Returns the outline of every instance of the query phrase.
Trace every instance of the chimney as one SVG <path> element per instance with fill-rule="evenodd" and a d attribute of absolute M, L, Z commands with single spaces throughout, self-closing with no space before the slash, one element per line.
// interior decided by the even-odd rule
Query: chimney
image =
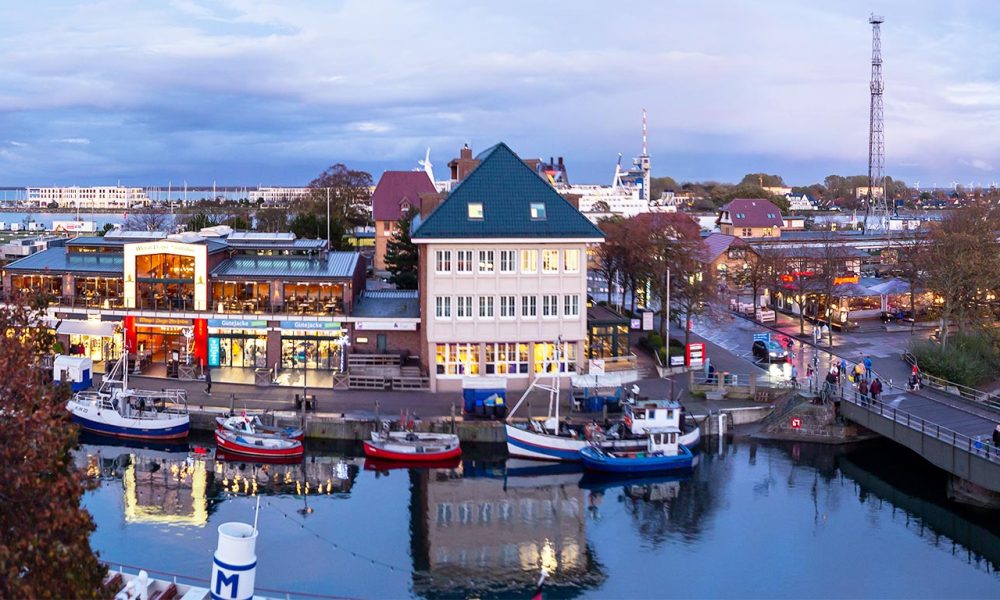
<path fill-rule="evenodd" d="M 466 143 L 460 151 L 460 159 L 467 159 L 472 160 L 472 150 Z"/>
<path fill-rule="evenodd" d="M 426 193 L 420 195 L 420 213 L 421 219 L 426 219 L 440 204 L 447 194 L 443 193 Z"/>
<path fill-rule="evenodd" d="M 558 166 L 560 167 L 560 171 L 561 170 L 564 164 L 562 155 L 561 157 L 558 157 Z"/>

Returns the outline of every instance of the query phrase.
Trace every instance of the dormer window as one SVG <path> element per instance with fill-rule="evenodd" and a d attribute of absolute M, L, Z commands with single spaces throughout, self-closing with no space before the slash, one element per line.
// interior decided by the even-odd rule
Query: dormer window
<path fill-rule="evenodd" d="M 532 202 L 530 205 L 530 216 L 532 220 L 546 220 L 546 208 L 544 202 Z"/>
<path fill-rule="evenodd" d="M 473 220 L 482 220 L 484 217 L 483 203 L 479 202 L 469 202 L 468 205 L 468 219 Z"/>
<path fill-rule="evenodd" d="M 407 200 L 403 200 L 400 205 L 401 210 L 404 214 L 410 211 L 410 204 Z"/>

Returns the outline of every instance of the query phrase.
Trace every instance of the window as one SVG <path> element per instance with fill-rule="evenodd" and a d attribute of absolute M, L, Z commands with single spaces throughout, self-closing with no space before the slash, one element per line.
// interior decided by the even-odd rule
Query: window
<path fill-rule="evenodd" d="M 485 345 L 484 370 L 486 374 L 512 375 L 528 373 L 529 358 L 528 345 L 523 343 L 489 343 Z"/>
<path fill-rule="evenodd" d="M 542 259 L 543 265 L 543 272 L 548 273 L 555 273 L 559 271 L 559 250 L 556 249 L 552 250 L 547 249 L 543 251 Z"/>
<path fill-rule="evenodd" d="M 457 272 L 462 273 L 468 273 L 472 272 L 473 251 L 469 250 L 459 250 L 457 253 Z"/>
<path fill-rule="evenodd" d="M 494 297 L 490 296 L 481 296 L 479 299 L 479 318 L 494 318 Z"/>
<path fill-rule="evenodd" d="M 435 300 L 435 314 L 436 318 L 443 319 L 451 318 L 451 297 L 445 296 L 438 296 Z"/>
<path fill-rule="evenodd" d="M 468 205 L 468 219 L 473 220 L 482 220 L 484 217 L 483 204 L 479 202 L 469 202 Z"/>
<path fill-rule="evenodd" d="M 451 273 L 451 250 L 436 250 L 435 272 L 440 273 Z"/>
<path fill-rule="evenodd" d="M 542 317 L 558 317 L 558 296 L 554 295 L 542 295 Z"/>
<path fill-rule="evenodd" d="M 576 372 L 576 342 L 563 342 L 559 350 L 559 357 L 556 361 L 556 344 L 549 342 L 536 342 L 534 345 L 534 369 L 535 373 L 551 372 Z"/>
<path fill-rule="evenodd" d="M 563 270 L 568 273 L 575 273 L 579 272 L 580 266 L 580 251 L 577 249 L 565 249 L 563 256 Z"/>
<path fill-rule="evenodd" d="M 522 308 L 521 317 L 537 317 L 537 298 L 534 296 L 522 296 Z"/>
<path fill-rule="evenodd" d="M 580 296 L 575 294 L 564 296 L 564 306 L 563 315 L 569 317 L 577 317 L 580 313 Z"/>
<path fill-rule="evenodd" d="M 516 317 L 515 296 L 500 296 L 500 318 L 512 318 Z"/>
<path fill-rule="evenodd" d="M 537 272 L 538 264 L 538 250 L 521 250 L 521 273 L 530 273 L 532 274 Z"/>
<path fill-rule="evenodd" d="M 493 273 L 495 266 L 494 262 L 495 258 L 495 252 L 492 250 L 479 250 L 479 258 L 478 269 L 480 273 Z"/>
<path fill-rule="evenodd" d="M 435 361 L 437 374 L 458 376 L 479 374 L 478 345 L 465 343 L 457 344 L 437 344 Z"/>
<path fill-rule="evenodd" d="M 516 250 L 500 250 L 500 273 L 511 273 L 515 272 L 516 266 Z"/>
<path fill-rule="evenodd" d="M 472 296 L 457 296 L 457 309 L 456 316 L 460 319 L 471 319 L 473 315 L 472 310 Z"/>
<path fill-rule="evenodd" d="M 752 229 L 748 228 L 743 228 L 742 231 L 742 237 L 752 237 Z"/>
<path fill-rule="evenodd" d="M 530 215 L 532 220 L 546 220 L 546 207 L 544 202 L 531 202 L 530 205 Z"/>

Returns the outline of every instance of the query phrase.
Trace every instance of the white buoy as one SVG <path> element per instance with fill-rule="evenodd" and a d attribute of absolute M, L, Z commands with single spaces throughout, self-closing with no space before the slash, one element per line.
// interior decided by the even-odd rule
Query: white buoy
<path fill-rule="evenodd" d="M 258 534 L 255 526 L 238 522 L 229 522 L 218 526 L 218 545 L 214 556 L 210 590 L 213 598 L 232 600 L 249 600 L 254 594 L 256 563 L 255 546 Z"/>

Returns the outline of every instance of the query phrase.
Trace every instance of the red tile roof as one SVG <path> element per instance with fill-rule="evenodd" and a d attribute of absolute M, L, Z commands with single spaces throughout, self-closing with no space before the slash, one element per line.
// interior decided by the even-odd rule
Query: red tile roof
<path fill-rule="evenodd" d="M 728 211 L 730 221 L 734 227 L 768 227 L 772 226 L 783 227 L 783 222 L 780 209 L 767 199 L 733 199 L 721 209 L 723 214 L 721 220 L 725 222 L 725 215 Z"/>
<path fill-rule="evenodd" d="M 398 221 L 403 215 L 402 207 L 405 201 L 410 207 L 420 210 L 421 202 L 420 195 L 436 193 L 436 189 L 424 171 L 385 171 L 380 179 L 372 196 L 373 212 L 373 218 L 377 221 Z"/>

